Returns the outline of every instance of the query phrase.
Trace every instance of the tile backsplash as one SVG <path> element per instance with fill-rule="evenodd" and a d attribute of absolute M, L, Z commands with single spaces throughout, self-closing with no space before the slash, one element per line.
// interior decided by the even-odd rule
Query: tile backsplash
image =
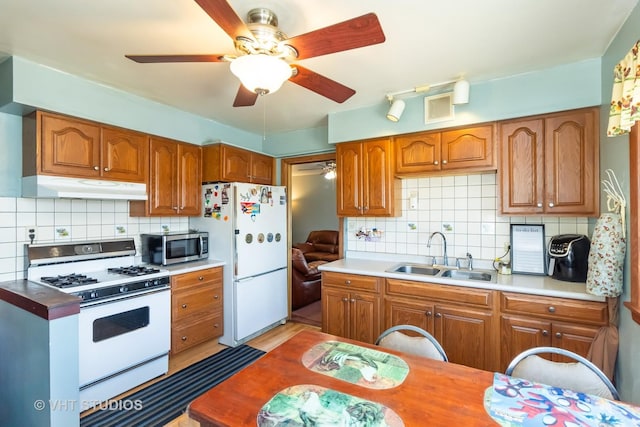
<path fill-rule="evenodd" d="M 24 251 L 24 245 L 30 242 L 30 229 L 34 230 L 34 243 L 43 243 L 131 237 L 135 239 L 136 248 L 140 248 L 140 233 L 153 232 L 160 232 L 167 228 L 173 231 L 187 230 L 189 226 L 187 217 L 155 217 L 151 218 L 129 217 L 128 201 L 122 200 L 43 199 L 0 197 L 0 281 L 20 279 L 26 277 Z"/>
<path fill-rule="evenodd" d="M 430 249 L 426 246 L 431 232 L 440 231 L 446 236 L 448 253 L 451 264 L 454 257 L 464 257 L 468 251 L 474 258 L 492 260 L 505 254 L 504 245 L 510 241 L 510 224 L 544 224 L 546 241 L 553 235 L 571 233 L 590 235 L 588 217 L 514 216 L 500 216 L 498 212 L 498 191 L 495 172 L 470 175 L 402 179 L 402 216 L 393 218 L 348 218 L 345 245 L 348 251 L 434 256 L 440 257 L 442 253 L 442 239 L 435 236 Z"/>

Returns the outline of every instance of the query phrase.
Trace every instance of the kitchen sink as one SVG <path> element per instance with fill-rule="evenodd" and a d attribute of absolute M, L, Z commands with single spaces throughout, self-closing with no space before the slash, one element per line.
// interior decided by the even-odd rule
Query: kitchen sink
<path fill-rule="evenodd" d="M 454 279 L 466 280 L 485 281 L 489 282 L 493 280 L 492 274 L 486 272 L 482 272 L 463 270 L 447 270 L 442 273 L 440 277 L 444 277 Z"/>
<path fill-rule="evenodd" d="M 401 264 L 393 267 L 385 271 L 390 272 L 398 273 L 415 274 L 433 276 L 437 275 L 441 270 L 428 265 L 414 264 Z"/>

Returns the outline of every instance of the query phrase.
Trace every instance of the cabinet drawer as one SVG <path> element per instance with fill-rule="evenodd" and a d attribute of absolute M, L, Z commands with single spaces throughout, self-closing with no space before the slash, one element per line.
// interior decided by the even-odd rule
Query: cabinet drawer
<path fill-rule="evenodd" d="M 171 339 L 171 349 L 174 354 L 192 346 L 223 335 L 223 325 L 222 312 L 204 319 L 199 319 L 197 323 L 189 324 L 172 330 Z"/>
<path fill-rule="evenodd" d="M 219 285 L 209 285 L 203 288 L 192 288 L 188 291 L 182 291 L 174 292 L 172 296 L 172 321 L 178 322 L 190 316 L 205 316 L 213 313 L 222 310 L 222 287 L 220 283 Z"/>
<path fill-rule="evenodd" d="M 222 267 L 215 267 L 172 276 L 172 288 L 174 291 L 188 288 L 194 286 L 201 286 L 206 283 L 211 282 L 218 282 L 222 285 Z"/>
<path fill-rule="evenodd" d="M 391 279 L 386 279 L 386 292 L 389 294 L 396 294 L 408 297 L 418 297 L 441 300 L 474 305 L 490 308 L 492 305 L 494 291 L 456 286 L 435 284 L 429 283 Z"/>
<path fill-rule="evenodd" d="M 374 277 L 368 276 L 345 274 L 332 272 L 322 272 L 322 282 L 323 286 L 330 286 L 339 287 L 347 289 L 355 289 L 368 291 L 379 292 L 379 284 L 382 279 Z"/>
<path fill-rule="evenodd" d="M 501 311 L 509 313 L 521 313 L 539 316 L 551 319 L 560 319 L 575 322 L 581 322 L 602 325 L 607 324 L 607 305 L 603 302 L 585 301 L 562 298 L 549 297 L 503 292 L 501 298 Z"/>

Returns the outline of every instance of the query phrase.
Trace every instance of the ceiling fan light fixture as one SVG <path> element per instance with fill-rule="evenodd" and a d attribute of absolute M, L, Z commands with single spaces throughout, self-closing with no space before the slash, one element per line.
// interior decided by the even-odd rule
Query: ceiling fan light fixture
<path fill-rule="evenodd" d="M 398 99 L 391 101 L 391 105 L 386 115 L 387 119 L 393 122 L 398 122 L 402 115 L 405 108 L 405 101 Z"/>
<path fill-rule="evenodd" d="M 335 179 L 337 175 L 336 168 L 337 166 L 335 162 L 327 162 L 323 169 L 324 178 L 328 180 L 330 180 Z"/>
<path fill-rule="evenodd" d="M 236 58 L 230 65 L 230 69 L 235 76 L 239 79 L 245 88 L 255 93 L 262 95 L 275 92 L 281 87 L 284 82 L 290 78 L 292 74 L 292 70 L 288 63 L 281 59 L 264 54 L 255 54 L 253 55 L 247 55 Z"/>

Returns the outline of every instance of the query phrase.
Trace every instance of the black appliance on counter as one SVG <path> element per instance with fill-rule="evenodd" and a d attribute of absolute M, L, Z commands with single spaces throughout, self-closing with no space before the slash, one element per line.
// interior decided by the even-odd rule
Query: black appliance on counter
<path fill-rule="evenodd" d="M 584 235 L 574 234 L 564 234 L 551 237 L 548 247 L 549 264 L 548 273 L 552 277 L 559 280 L 573 282 L 585 282 L 587 277 L 588 263 L 588 257 L 590 249 L 590 241 L 588 237 Z"/>

